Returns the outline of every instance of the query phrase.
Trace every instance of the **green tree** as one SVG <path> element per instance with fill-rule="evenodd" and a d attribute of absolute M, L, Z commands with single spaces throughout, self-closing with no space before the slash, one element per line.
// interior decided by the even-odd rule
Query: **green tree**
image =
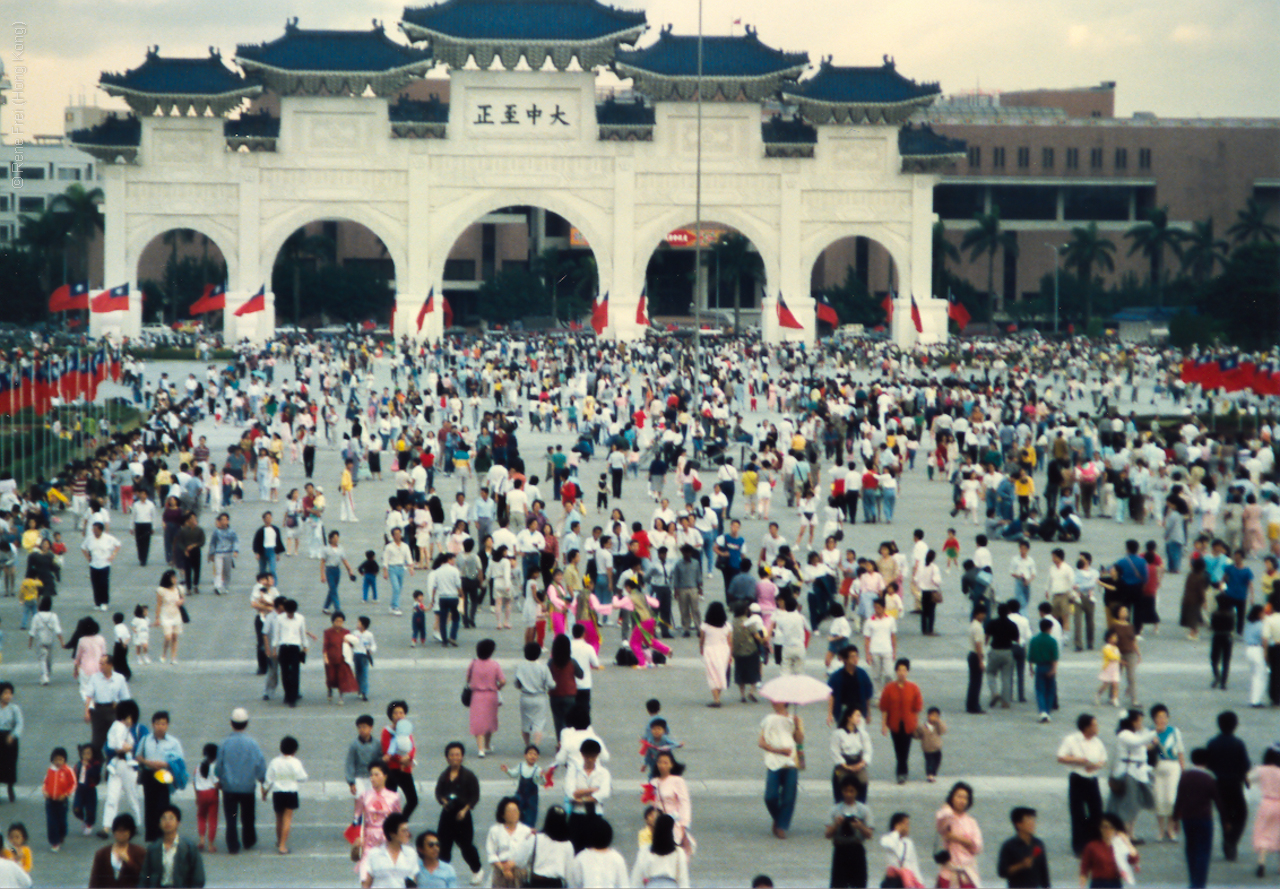
<path fill-rule="evenodd" d="M 947 262 L 960 262 L 960 251 L 948 240 L 944 222 L 937 220 L 932 227 L 932 297 L 943 297 L 947 291 L 946 286 Z"/>
<path fill-rule="evenodd" d="M 20 216 L 18 243 L 30 258 L 36 269 L 41 289 L 46 294 L 54 289 L 54 280 L 60 280 L 65 283 L 65 261 L 69 232 L 66 217 L 51 211 L 47 211 L 37 216 Z"/>
<path fill-rule="evenodd" d="M 994 259 L 997 252 L 1004 249 L 1006 255 L 1016 255 L 1018 250 L 1015 233 L 1003 231 L 1001 223 L 999 206 L 993 205 L 990 213 L 978 213 L 974 215 L 975 225 L 966 232 L 961 243 L 961 250 L 970 250 L 970 261 L 974 261 L 986 254 L 988 267 L 987 298 L 988 319 L 993 325 L 997 302 L 994 290 Z"/>
<path fill-rule="evenodd" d="M 583 314 L 589 307 L 599 290 L 598 267 L 593 253 L 587 253 L 577 259 L 574 270 L 571 276 L 573 283 L 572 289 L 567 298 L 568 304 L 565 316 L 572 319 Z"/>
<path fill-rule="evenodd" d="M 754 285 L 762 281 L 764 275 L 763 262 L 758 252 L 753 247 L 749 239 L 737 232 L 726 232 L 720 236 L 712 246 L 707 257 L 708 266 L 715 271 L 717 296 L 724 281 L 732 288 L 734 327 L 735 332 L 742 330 L 740 321 L 742 280 L 747 277 Z"/>
<path fill-rule="evenodd" d="M 1240 244 L 1263 240 L 1269 243 L 1275 242 L 1280 235 L 1280 227 L 1267 222 L 1268 208 L 1257 199 L 1248 198 L 1245 209 L 1237 212 L 1237 222 L 1228 229 L 1226 234 L 1232 237 L 1234 244 Z"/>
<path fill-rule="evenodd" d="M 165 232 L 162 237 L 162 242 L 171 248 L 170 256 L 166 264 L 165 304 L 172 310 L 172 317 L 162 317 L 161 321 L 176 321 L 179 284 L 177 278 L 177 274 L 179 266 L 178 253 L 180 245 L 193 243 L 197 233 L 193 229 L 183 228 L 175 228 Z"/>
<path fill-rule="evenodd" d="M 332 264 L 336 251 L 336 245 L 333 240 L 322 235 L 311 235 L 303 228 L 298 228 L 282 245 L 273 270 L 273 290 L 279 294 L 283 280 L 289 279 L 293 308 L 293 323 L 299 326 L 302 318 L 301 299 L 303 270 L 321 261 Z"/>
<path fill-rule="evenodd" d="M 558 295 L 562 285 L 572 286 L 572 279 L 579 270 L 575 258 L 553 246 L 545 249 L 534 261 L 534 270 L 542 279 L 545 287 L 550 295 L 551 314 L 558 322 Z"/>
<path fill-rule="evenodd" d="M 518 319 L 533 315 L 548 314 L 550 294 L 543 277 L 536 272 L 525 268 L 510 268 L 503 270 L 483 283 L 477 293 L 477 304 L 484 307 L 487 320 L 506 325 Z"/>
<path fill-rule="evenodd" d="M 68 233 L 75 244 L 75 261 L 71 270 L 76 281 L 87 281 L 89 274 L 89 250 L 94 237 L 105 227 L 100 207 L 105 197 L 101 188 L 86 189 L 80 183 L 74 183 L 62 194 L 55 197 L 50 203 L 50 209 L 65 219 Z"/>
<path fill-rule="evenodd" d="M 821 290 L 820 294 L 826 297 L 836 312 L 841 323 L 857 323 L 869 328 L 886 323 L 885 311 L 877 304 L 864 283 L 858 276 L 853 266 L 849 265 L 843 282 L 839 285 Z"/>
<path fill-rule="evenodd" d="M 1229 246 L 1226 241 L 1215 237 L 1213 220 L 1211 216 L 1202 222 L 1193 223 L 1191 232 L 1183 237 L 1181 261 L 1181 268 L 1184 273 L 1189 272 L 1196 284 L 1202 284 L 1213 275 L 1215 266 L 1225 265 Z"/>
<path fill-rule="evenodd" d="M 1149 260 L 1149 285 L 1159 307 L 1163 307 L 1163 272 L 1165 251 L 1170 250 L 1180 259 L 1182 234 L 1169 226 L 1168 207 L 1147 210 L 1145 221 L 1136 224 L 1126 232 L 1125 237 L 1133 242 L 1127 254 L 1143 253 Z"/>
<path fill-rule="evenodd" d="M 1075 270 L 1084 292 L 1083 328 L 1087 330 L 1093 311 L 1093 296 L 1095 285 L 1092 271 L 1096 267 L 1110 271 L 1114 269 L 1112 254 L 1116 247 L 1111 240 L 1100 236 L 1096 222 L 1092 221 L 1086 226 L 1073 228 L 1071 232 L 1072 240 L 1067 244 L 1063 259 L 1067 266 Z"/>

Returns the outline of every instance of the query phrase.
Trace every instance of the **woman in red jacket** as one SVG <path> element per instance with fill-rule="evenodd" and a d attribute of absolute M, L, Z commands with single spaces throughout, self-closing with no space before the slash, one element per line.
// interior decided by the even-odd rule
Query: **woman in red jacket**
<path fill-rule="evenodd" d="M 924 709 L 921 691 L 915 683 L 908 681 L 910 662 L 908 658 L 899 658 L 895 664 L 895 681 L 886 684 L 880 695 L 879 708 L 882 713 L 882 734 L 891 735 L 896 757 L 896 772 L 898 784 L 905 784 L 909 769 L 908 763 L 912 739 L 917 729 L 918 714 Z"/>

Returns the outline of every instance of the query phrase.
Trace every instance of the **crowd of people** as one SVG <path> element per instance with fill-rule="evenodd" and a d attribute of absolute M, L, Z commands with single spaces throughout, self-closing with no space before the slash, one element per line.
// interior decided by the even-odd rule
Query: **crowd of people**
<path fill-rule="evenodd" d="M 667 664 L 677 640 L 696 638 L 713 710 L 736 685 L 740 701 L 773 700 L 758 732 L 773 836 L 791 833 L 806 732 L 801 709 L 765 685 L 765 672 L 797 677 L 824 661 L 830 732 L 832 885 L 868 885 L 868 846 L 879 832 L 887 885 L 981 885 L 973 786 L 956 782 L 934 820 L 936 874 L 920 869 L 907 811 L 877 821 L 868 806 L 875 721 L 892 741 L 897 783 L 909 781 L 912 743 L 919 740 L 927 782 L 939 780 L 950 700 L 927 700 L 910 672 L 917 641 L 936 636 L 943 595 L 959 594 L 968 714 L 1024 704 L 1029 664 L 1036 722 L 1056 719 L 1060 665 L 1073 656 L 1101 658 L 1095 704 L 1121 708 L 1113 746 L 1101 741 L 1098 712 L 1081 714 L 1056 759 L 1068 768 L 1072 846 L 1082 885 L 1133 885 L 1139 859 L 1138 814 L 1154 810 L 1161 842 L 1184 837 L 1190 885 L 1205 885 L 1216 805 L 1230 862 L 1248 826 L 1244 787 L 1262 788 L 1250 835 L 1259 877 L 1280 847 L 1280 745 L 1265 748 L 1254 767 L 1226 708 L 1217 738 L 1188 751 L 1164 704 L 1143 708 L 1138 681 L 1144 635 L 1159 632 L 1161 583 L 1186 571 L 1178 623 L 1192 640 L 1209 631 L 1205 671 L 1226 692 L 1235 645 L 1244 644 L 1250 677 L 1241 707 L 1280 707 L 1280 504 L 1272 407 L 1245 393 L 1224 402 L 1179 381 L 1179 352 L 1096 344 L 979 343 L 903 354 L 877 343 L 766 347 L 753 338 L 710 343 L 696 351 L 674 337 L 617 347 L 580 337 L 387 345 L 356 337 L 332 341 L 282 338 L 177 380 L 126 358 L 124 380 L 148 417 L 141 429 L 110 433 L 91 456 L 26 486 L 0 478 L 0 564 L 47 685 L 63 648 L 71 652 L 89 739 L 53 750 L 45 791 L 50 848 L 62 846 L 69 814 L 111 844 L 95 856 L 91 885 L 202 885 L 221 805 L 228 853 L 256 846 L 255 799 L 273 802 L 277 853 L 286 854 L 306 772 L 297 738 L 285 735 L 269 764 L 236 707 L 228 736 L 192 768 L 163 708 L 145 716 L 128 688 L 134 667 L 151 665 L 151 629 L 159 630 L 159 662 L 173 668 L 198 595 L 250 596 L 243 643 L 252 638 L 263 700 L 299 707 L 309 649 L 319 647 L 327 700 L 369 702 L 378 634 L 440 649 L 475 644 L 462 695 L 477 759 L 493 755 L 503 689 L 516 692 L 523 755 L 482 839 L 473 825 L 481 789 L 462 741 L 449 743 L 435 788 L 438 826 L 414 835 L 418 755 L 407 701 L 392 700 L 381 734 L 363 713 L 343 766 L 355 805 L 348 840 L 362 886 L 456 886 L 455 851 L 473 885 L 688 886 L 698 851 L 680 745 L 656 697 L 646 704 L 642 840 L 631 868 L 613 848 L 614 792 L 607 744 L 592 722 L 593 676 L 609 664 L 643 670 Z M 1016 806 L 997 872 L 1011 886 L 1049 886 L 1048 854 L 1036 834 L 1036 810 Z M 94 610 L 65 638 L 56 603 L 70 545 L 86 560 Z M 163 563 L 154 603 L 113 612 L 113 565 Z M 13 793 L 23 719 L 12 683 L 0 683 L 0 779 Z M 949 512 L 899 538 L 898 507 L 928 484 L 948 487 Z M 279 589 L 287 560 L 318 562 L 314 598 Z M 363 553 L 344 549 L 342 525 L 366 523 L 379 515 L 382 542 Z M 1106 553 L 1083 550 L 1081 534 L 1107 520 L 1128 541 Z M 173 789 L 194 789 L 198 843 L 183 839 Z M 883 538 L 873 553 L 849 546 L 859 520 Z M 317 476 L 317 452 L 339 454 L 338 474 Z M 262 511 L 252 527 L 233 527 L 248 501 Z M 1002 540 L 1017 546 L 1006 567 L 991 552 Z M 307 629 L 318 603 L 324 631 Z M 131 843 L 140 821 L 148 847 Z"/>

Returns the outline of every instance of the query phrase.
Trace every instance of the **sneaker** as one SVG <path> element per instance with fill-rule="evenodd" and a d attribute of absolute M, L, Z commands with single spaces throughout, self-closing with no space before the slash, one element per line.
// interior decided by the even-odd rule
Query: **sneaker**
<path fill-rule="evenodd" d="M 395 616 L 401 616 L 404 614 L 401 610 L 392 608 L 394 609 L 390 609 L 390 613 Z"/>
<path fill-rule="evenodd" d="M 1050 722 L 1050 717 L 1048 713 L 1042 712 L 1039 717 L 1039 722 L 1042 724 Z"/>
<path fill-rule="evenodd" d="M 94 829 L 90 826 L 85 826 L 82 832 L 82 836 L 89 837 L 94 835 Z"/>
<path fill-rule="evenodd" d="M 470 885 L 475 886 L 480 886 L 483 882 L 484 872 L 482 868 L 480 871 L 473 873 L 470 881 Z"/>

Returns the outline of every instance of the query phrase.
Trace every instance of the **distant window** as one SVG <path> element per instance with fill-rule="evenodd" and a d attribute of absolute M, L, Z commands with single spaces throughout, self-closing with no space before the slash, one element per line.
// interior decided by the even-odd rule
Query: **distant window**
<path fill-rule="evenodd" d="M 501 265 L 502 271 L 506 272 L 521 271 L 526 271 L 530 268 L 528 260 L 503 260 Z"/>
<path fill-rule="evenodd" d="M 32 166 L 28 165 L 23 167 L 21 171 L 21 178 L 28 180 L 44 180 L 46 177 L 46 169 L 42 166 Z"/>
<path fill-rule="evenodd" d="M 1138 168 L 1144 170 L 1149 170 L 1151 167 L 1151 149 L 1147 148 L 1140 148 L 1138 151 Z"/>
<path fill-rule="evenodd" d="M 1079 150 L 1075 147 L 1066 149 L 1065 165 L 1068 170 L 1077 170 L 1079 166 Z"/>
<path fill-rule="evenodd" d="M 1115 151 L 1114 165 L 1116 170 L 1125 170 L 1127 167 L 1127 148 L 1117 148 Z"/>
<path fill-rule="evenodd" d="M 58 179 L 62 181 L 79 181 L 82 177 L 82 170 L 79 168 L 68 168 L 65 167 L 57 169 Z"/>
<path fill-rule="evenodd" d="M 1098 118 L 1102 117 L 1102 113 L 1097 110 L 1092 110 L 1090 116 L 1093 118 Z"/>
<path fill-rule="evenodd" d="M 0 225 L 0 242 L 9 242 L 11 239 L 11 227 L 8 225 Z"/>
<path fill-rule="evenodd" d="M 1103 165 L 1103 150 L 1100 148 L 1092 148 L 1090 151 L 1090 169 L 1102 169 Z"/>
<path fill-rule="evenodd" d="M 1005 166 L 1005 149 L 1002 147 L 997 147 L 992 149 L 992 165 L 993 169 L 1003 169 Z"/>
<path fill-rule="evenodd" d="M 24 213 L 34 213 L 43 212 L 45 208 L 45 198 L 41 196 L 24 196 L 18 198 L 18 211 Z"/>
<path fill-rule="evenodd" d="M 9 212 L 10 208 L 10 199 L 8 195 L 0 196 L 0 212 Z"/>
<path fill-rule="evenodd" d="M 443 278 L 447 281 L 476 281 L 476 261 L 472 259 L 446 259 Z"/>
<path fill-rule="evenodd" d="M 977 146 L 971 146 L 968 150 L 968 163 L 970 168 L 981 168 L 981 147 Z"/>
<path fill-rule="evenodd" d="M 1054 168 L 1055 157 L 1053 148 L 1042 148 L 1042 167 L 1047 170 L 1050 170 Z"/>
<path fill-rule="evenodd" d="M 1030 164 L 1030 149 L 1027 147 L 1019 147 L 1017 150 L 1017 166 L 1022 169 L 1029 168 Z"/>

